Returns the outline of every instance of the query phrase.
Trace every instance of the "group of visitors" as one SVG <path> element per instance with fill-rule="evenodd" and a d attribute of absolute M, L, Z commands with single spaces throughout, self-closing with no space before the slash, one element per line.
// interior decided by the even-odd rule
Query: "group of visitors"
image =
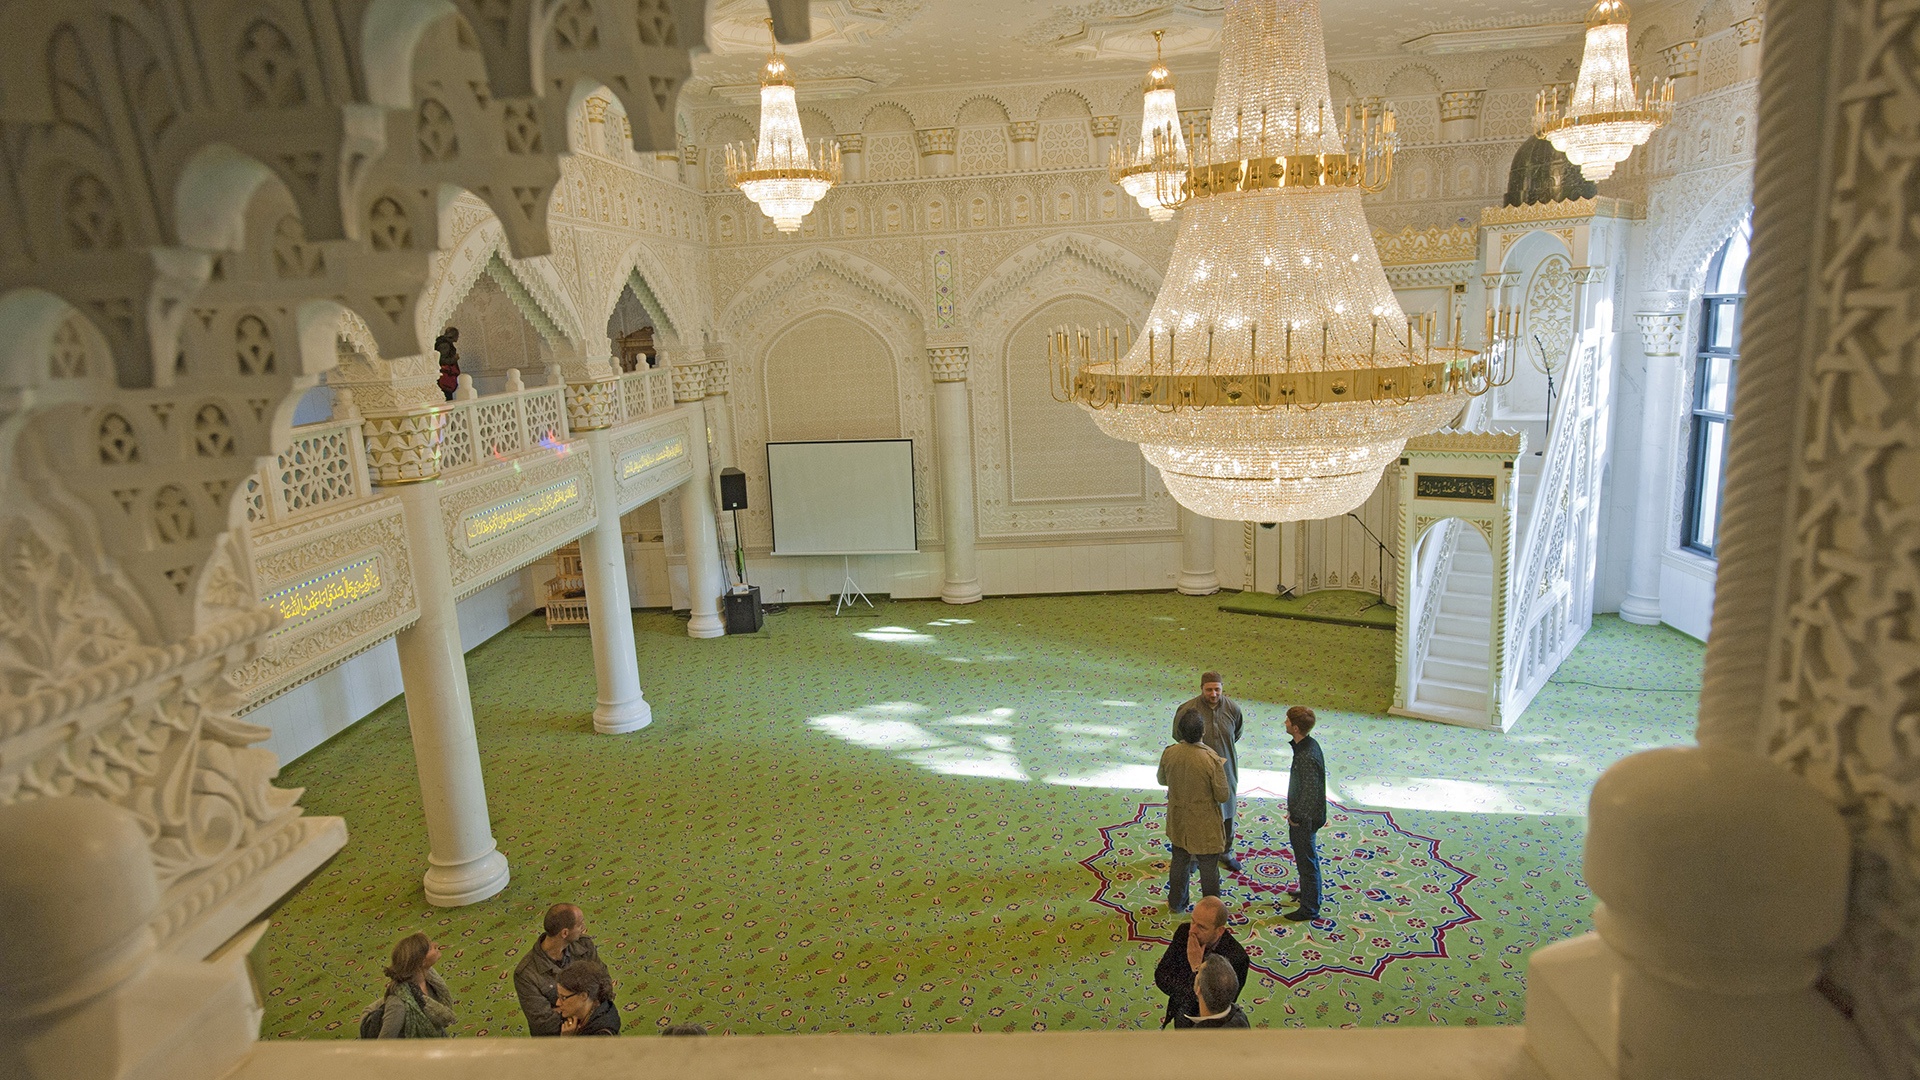
<path fill-rule="evenodd" d="M 1238 873 L 1242 866 L 1233 851 L 1235 803 L 1238 777 L 1237 746 L 1246 726 L 1238 704 L 1224 695 L 1221 674 L 1210 670 L 1201 676 L 1201 693 L 1175 710 L 1174 743 L 1162 752 L 1157 781 L 1168 788 L 1166 832 L 1171 849 L 1168 904 L 1174 914 L 1188 912 L 1189 878 L 1197 863 L 1204 897 L 1219 897 L 1219 868 Z M 1316 833 L 1326 822 L 1325 756 L 1312 734 L 1318 718 L 1309 706 L 1293 706 L 1287 710 L 1285 724 L 1293 755 L 1286 801 L 1289 842 L 1298 874 L 1298 887 L 1286 893 L 1298 905 L 1283 918 L 1302 923 L 1319 917 L 1320 896 Z"/>
<path fill-rule="evenodd" d="M 1168 788 L 1167 835 L 1171 850 L 1168 902 L 1173 914 L 1191 913 L 1191 920 L 1177 929 L 1155 972 L 1156 986 L 1169 997 L 1162 1028 L 1247 1028 L 1251 1024 L 1237 1000 L 1250 968 L 1247 953 L 1231 933 L 1227 907 L 1220 897 L 1220 865 L 1237 874 L 1242 867 L 1233 850 L 1238 744 L 1246 725 L 1239 705 L 1225 695 L 1221 674 L 1209 670 L 1201 676 L 1201 694 L 1177 707 L 1174 724 L 1175 743 L 1162 752 L 1157 779 Z M 622 1027 L 612 979 L 586 929 L 585 914 L 576 904 L 560 903 L 548 908 L 540 935 L 516 966 L 512 983 L 532 1036 L 617 1035 Z M 433 971 L 441 950 L 425 933 L 414 933 L 395 945 L 383 995 L 362 1012 L 361 1036 L 384 1038 L 445 1037 L 456 1016 L 446 982 Z M 1318 918 L 1321 897 L 1315 833 L 1327 823 L 1324 756 L 1312 733 L 1317 719 L 1312 709 L 1296 705 L 1287 711 L 1285 725 L 1293 753 L 1286 808 L 1290 844 L 1298 874 L 1298 886 L 1287 894 L 1298 906 L 1283 917 L 1296 923 Z M 1189 908 L 1189 878 L 1198 867 L 1202 898 Z M 701 1025 L 667 1027 L 665 1034 L 706 1034 Z"/>
<path fill-rule="evenodd" d="M 512 984 L 532 1036 L 590 1036 L 619 1034 L 622 1021 L 615 1003 L 613 981 L 586 929 L 584 910 L 576 905 L 561 902 L 548 908 L 540 935 L 516 966 Z M 389 982 L 383 994 L 362 1013 L 361 1036 L 371 1038 L 445 1038 L 454 1019 L 454 1001 L 445 982 L 432 970 L 441 952 L 425 933 L 414 933 L 397 943 L 385 974 Z M 670 1035 L 707 1034 L 703 1025 L 678 1025 L 664 1030 Z"/>
<path fill-rule="evenodd" d="M 1246 1028 L 1251 1024 L 1236 1000 L 1248 973 L 1248 956 L 1228 927 L 1228 911 L 1220 896 L 1220 866 L 1236 874 L 1243 868 L 1234 851 L 1234 816 L 1238 777 L 1237 746 L 1246 726 L 1239 705 L 1225 695 L 1221 674 L 1209 670 L 1201 676 L 1201 694 L 1177 707 L 1174 723 L 1175 743 L 1162 751 L 1157 780 L 1168 788 L 1166 831 L 1170 848 L 1168 904 L 1174 915 L 1191 911 L 1191 921 L 1177 929 L 1154 974 L 1157 987 L 1169 997 L 1162 1028 Z M 1286 713 L 1285 727 L 1293 754 L 1286 805 L 1289 840 L 1299 882 L 1287 895 L 1297 906 L 1282 916 L 1288 921 L 1306 922 L 1319 917 L 1321 896 L 1316 834 L 1327 821 L 1324 754 L 1311 734 L 1318 720 L 1312 708 L 1294 705 Z M 1196 865 L 1201 881 L 1202 900 L 1188 908 L 1189 879 Z"/>

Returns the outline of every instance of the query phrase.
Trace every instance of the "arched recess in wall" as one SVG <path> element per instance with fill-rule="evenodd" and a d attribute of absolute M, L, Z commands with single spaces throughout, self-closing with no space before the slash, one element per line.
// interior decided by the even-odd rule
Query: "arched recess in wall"
<path fill-rule="evenodd" d="M 1127 501 L 1145 498 L 1149 472 L 1136 445 L 1106 436 L 1079 405 L 1056 401 L 1051 392 L 1052 373 L 1046 363 L 1046 334 L 1058 325 L 1120 325 L 1128 321 L 1126 314 L 1107 303 L 1083 295 L 1054 297 L 1033 310 L 1001 344 L 1000 366 L 1007 437 L 1007 496 L 1013 506 L 1088 501 Z"/>
<path fill-rule="evenodd" d="M 969 327 L 975 365 L 968 382 L 973 407 L 977 522 L 982 537 L 1031 537 L 1048 534 L 1159 531 L 1175 527 L 1175 510 L 1157 475 L 1133 445 L 1105 436 L 1079 406 L 1052 400 L 1044 336 L 1048 327 L 1061 323 L 1142 323 L 1160 279 L 1153 268 L 1123 247 L 1072 232 L 1033 244 L 1000 263 L 961 305 L 960 324 Z"/>
<path fill-rule="evenodd" d="M 924 346 L 925 316 L 898 278 L 879 265 L 838 249 L 815 247 L 780 260 L 732 290 L 733 301 L 716 322 L 721 337 L 729 342 L 730 383 L 739 466 L 748 473 L 749 507 L 740 521 L 750 547 L 765 549 L 771 541 L 767 504 L 765 443 L 771 438 L 905 437 L 914 440 L 916 519 L 922 540 L 938 539 L 938 516 L 927 511 L 938 504 L 931 404 L 931 374 Z M 859 359 L 854 369 L 835 357 L 834 335 L 847 342 Z M 874 342 L 884 350 L 892 377 L 871 374 Z M 810 421 L 795 411 L 810 401 L 831 413 L 828 420 Z M 889 422 L 894 426 L 885 436 L 833 435 Z M 814 351 L 799 361 L 790 360 L 792 349 L 808 342 Z M 849 407 L 875 414 L 878 420 L 855 422 Z M 878 402 L 883 389 L 894 395 L 891 410 Z"/>
<path fill-rule="evenodd" d="M 662 342 L 671 347 L 698 340 L 699 324 L 694 315 L 695 303 L 674 283 L 689 280 L 693 275 L 684 270 L 677 272 L 664 261 L 654 241 L 643 238 L 635 241 L 613 262 L 618 271 L 606 280 L 589 283 L 598 291 L 598 310 L 611 315 L 624 292 L 631 291 L 647 309 Z"/>
<path fill-rule="evenodd" d="M 507 272 L 539 315 L 529 312 L 528 318 L 538 326 L 542 315 L 559 336 L 556 347 L 583 348 L 591 341 L 565 286 L 554 269 L 551 258 L 512 260 L 503 229 L 491 210 L 474 198 L 462 197 L 449 212 L 452 234 L 460 237 L 425 287 L 418 311 L 418 328 L 423 340 L 432 341 L 493 262 Z"/>

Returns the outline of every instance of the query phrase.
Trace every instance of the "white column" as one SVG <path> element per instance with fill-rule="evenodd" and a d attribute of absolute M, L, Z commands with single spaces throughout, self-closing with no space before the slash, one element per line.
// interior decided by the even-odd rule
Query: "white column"
<path fill-rule="evenodd" d="M 973 603 L 983 598 L 977 572 L 974 470 L 967 378 L 970 347 L 963 344 L 929 346 L 928 353 L 934 381 L 935 422 L 940 476 L 945 563 L 941 599 L 950 604 Z"/>
<path fill-rule="evenodd" d="M 840 143 L 843 174 L 845 182 L 857 182 L 865 179 L 864 156 L 864 133 L 837 133 L 834 138 Z"/>
<path fill-rule="evenodd" d="M 1027 171 L 1037 167 L 1037 143 L 1038 121 L 1016 121 L 1009 124 L 1013 161 L 1013 170 L 1018 171 Z"/>
<path fill-rule="evenodd" d="M 1643 625 L 1657 625 L 1661 620 L 1660 587 L 1661 565 L 1667 538 L 1671 486 L 1673 415 L 1676 393 L 1678 357 L 1682 344 L 1684 314 L 1676 313 L 1636 313 L 1646 359 L 1634 512 L 1634 527 L 1627 591 L 1618 612 L 1625 621 Z"/>
<path fill-rule="evenodd" d="M 1183 545 L 1180 574 L 1177 580 L 1177 589 L 1181 594 L 1199 596 L 1209 595 L 1219 591 L 1220 585 L 1216 571 L 1214 545 L 1214 520 L 1180 506 L 1179 511 Z"/>
<path fill-rule="evenodd" d="M 686 548 L 690 617 L 688 632 L 694 638 L 722 637 L 726 632 L 719 612 L 719 599 L 726 582 L 719 555 L 713 473 L 708 452 L 705 407 L 689 410 L 697 421 L 688 441 L 693 475 L 680 489 L 680 508 Z M 683 406 L 703 401 L 706 395 L 706 374 L 704 364 L 676 363 L 671 368 L 676 402 Z"/>
<path fill-rule="evenodd" d="M 395 636 L 428 836 L 429 866 L 424 878 L 426 900 L 436 906 L 449 907 L 475 903 L 497 894 L 509 883 L 508 863 L 492 836 L 453 589 L 437 471 L 437 449 L 442 413 L 432 412 L 395 418 L 368 418 L 370 431 L 390 420 L 412 421 L 415 427 L 429 426 L 434 458 L 432 474 L 393 489 L 402 505 L 419 611 L 417 623 Z M 376 483 L 396 480 L 376 466 Z"/>

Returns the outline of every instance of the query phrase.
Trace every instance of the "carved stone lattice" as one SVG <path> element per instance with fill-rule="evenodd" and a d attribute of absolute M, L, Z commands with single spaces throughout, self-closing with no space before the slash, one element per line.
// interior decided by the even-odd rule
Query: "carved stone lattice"
<path fill-rule="evenodd" d="M 276 495 L 280 510 L 287 514 L 298 514 L 359 495 L 356 465 L 350 442 L 353 433 L 343 428 L 296 438 L 292 446 L 277 457 L 275 472 L 279 490 Z"/>
<path fill-rule="evenodd" d="M 1854 835 L 1854 901 L 1831 973 L 1853 1000 L 1856 1020 L 1890 1074 L 1920 1063 L 1920 1028 L 1913 1023 L 1920 992 L 1920 772 L 1920 661 L 1911 614 L 1920 600 L 1920 497 L 1913 479 L 1913 448 L 1920 443 L 1920 370 L 1914 363 L 1913 265 L 1920 252 L 1912 226 L 1913 131 L 1920 118 L 1910 42 L 1916 15 L 1905 9 L 1859 2 L 1843 4 L 1833 42 L 1835 127 L 1819 133 L 1828 150 L 1825 205 L 1819 208 L 1824 249 L 1791 256 L 1810 261 L 1817 288 L 1810 327 L 1790 326 L 1811 351 L 1796 367 L 1799 422 L 1764 438 L 1795 438 L 1789 504 L 1776 511 L 1786 530 L 1784 593 L 1776 600 L 1765 751 L 1808 779 L 1840 809 Z M 1802 194 L 1774 190 L 1767 195 L 1785 202 Z"/>
<path fill-rule="evenodd" d="M 521 424 L 516 402 L 512 399 L 502 400 L 483 400 L 472 407 L 477 457 L 483 459 L 498 456 L 510 456 L 524 449 Z"/>

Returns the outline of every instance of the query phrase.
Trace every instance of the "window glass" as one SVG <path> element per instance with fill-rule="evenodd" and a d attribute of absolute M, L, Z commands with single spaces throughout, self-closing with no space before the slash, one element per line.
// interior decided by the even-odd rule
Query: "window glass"
<path fill-rule="evenodd" d="M 1731 398 L 1730 394 L 1731 372 L 1733 358 L 1728 356 L 1709 356 L 1701 358 L 1700 405 L 1701 411 L 1728 413 Z"/>
<path fill-rule="evenodd" d="M 1707 291 L 1711 294 L 1744 293 L 1744 272 L 1750 253 L 1749 238 L 1750 218 L 1729 240 L 1723 249 L 1716 274 L 1708 283 Z"/>
<path fill-rule="evenodd" d="M 1749 256 L 1751 223 L 1749 217 L 1708 262 L 1701 305 L 1692 415 L 1691 459 L 1688 480 L 1688 507 L 1685 546 L 1712 557 L 1717 540 L 1728 437 L 1737 383 L 1740 321 L 1744 304 L 1744 273 Z"/>
<path fill-rule="evenodd" d="M 1723 421 L 1704 421 L 1699 471 L 1701 485 L 1695 504 L 1695 515 L 1692 532 L 1695 546 L 1711 551 L 1717 537 L 1717 526 L 1722 484 L 1724 477 L 1724 460 L 1726 425 Z"/>

